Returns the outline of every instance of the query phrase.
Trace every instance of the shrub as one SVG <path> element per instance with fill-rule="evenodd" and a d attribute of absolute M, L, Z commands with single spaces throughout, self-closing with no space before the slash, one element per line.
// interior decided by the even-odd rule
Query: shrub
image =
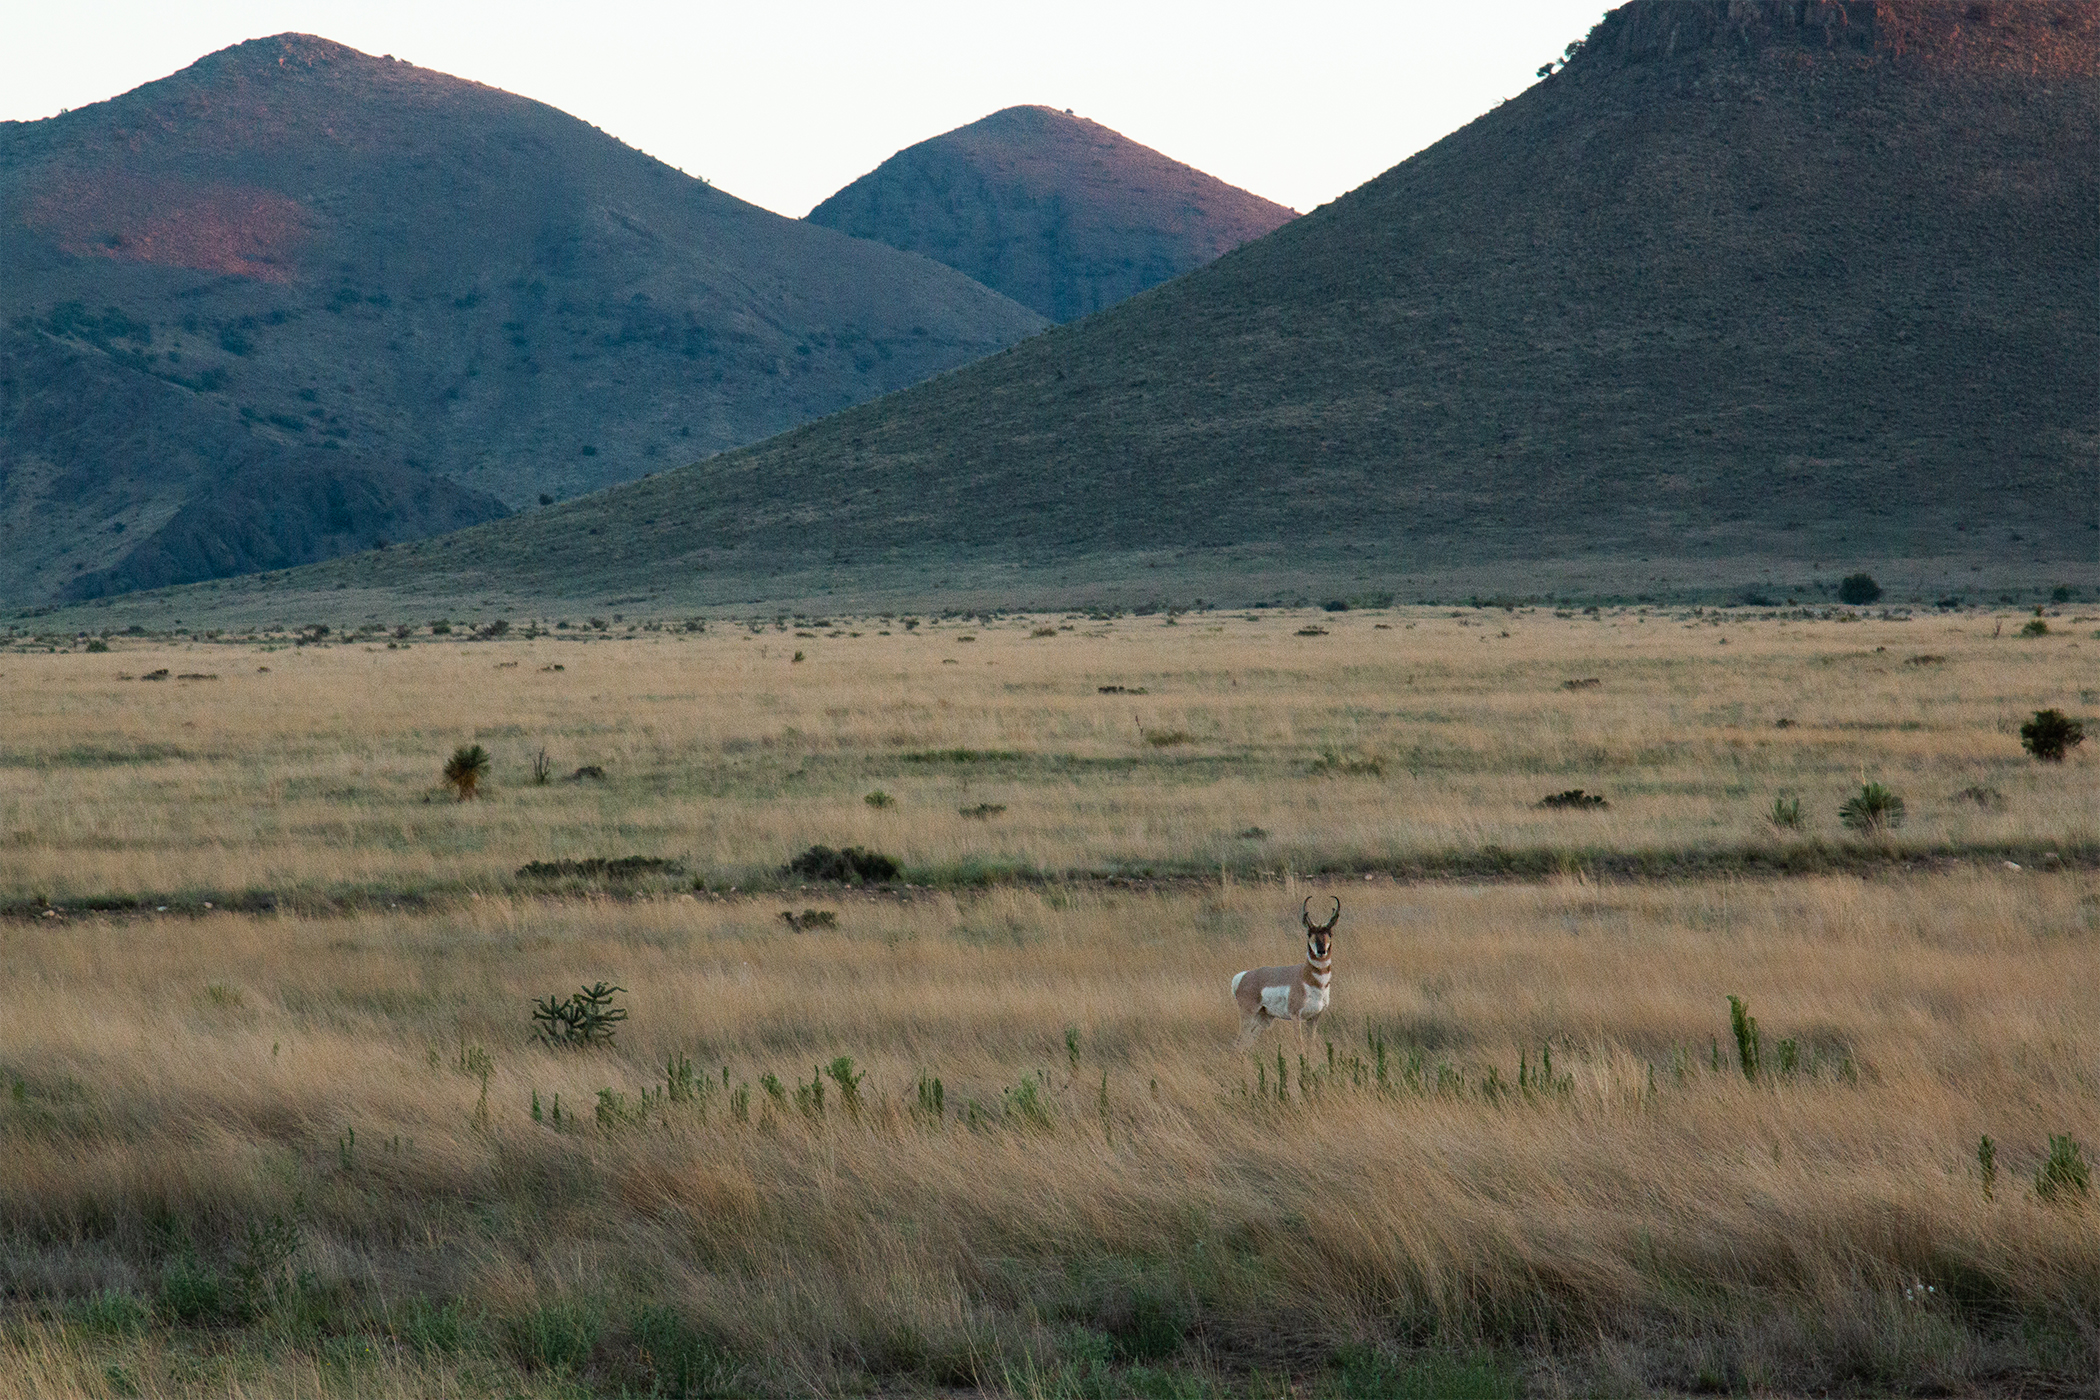
<path fill-rule="evenodd" d="M 1776 797 L 1767 818 L 1773 826 L 1798 830 L 1803 826 L 1802 804 L 1798 797 Z"/>
<path fill-rule="evenodd" d="M 480 744 L 459 746 L 442 769 L 442 781 L 453 790 L 457 800 L 463 802 L 479 796 L 480 784 L 487 774 L 491 763 L 490 755 Z"/>
<path fill-rule="evenodd" d="M 2074 1197 L 2085 1197 L 2090 1191 L 2089 1169 L 2076 1142 L 2068 1134 L 2050 1136 L 2050 1155 L 2036 1171 L 2035 1188 L 2037 1196 L 2046 1202 L 2069 1201 Z"/>
<path fill-rule="evenodd" d="M 813 879 L 850 883 L 891 881 L 897 878 L 900 868 L 893 859 L 855 846 L 837 850 L 821 845 L 814 845 L 787 863 L 782 873 Z"/>
<path fill-rule="evenodd" d="M 2042 637 L 2048 635 L 2050 630 L 2047 623 L 2037 609 L 2037 615 L 2031 618 L 2020 630 L 2019 636 L 2033 638 Z"/>
<path fill-rule="evenodd" d="M 887 808 L 894 805 L 894 798 L 884 790 L 877 789 L 865 795 L 864 801 L 868 806 L 879 809 Z"/>
<path fill-rule="evenodd" d="M 119 1335 L 142 1331 L 152 1321 L 149 1309 L 135 1297 L 111 1289 L 106 1289 L 70 1305 L 66 1311 L 67 1321 L 92 1335 Z"/>
<path fill-rule="evenodd" d="M 2022 745 L 2038 762 L 2063 762 L 2068 750 L 2082 743 L 2085 737 L 2082 723 L 2053 708 L 2035 712 L 2031 719 L 2021 725 L 2019 732 Z"/>
<path fill-rule="evenodd" d="M 1865 836 L 1899 828 L 1904 824 L 1906 814 L 1904 800 L 1881 784 L 1867 783 L 1862 786 L 1859 794 L 1846 801 L 1839 810 L 1840 821 L 1846 828 Z"/>
<path fill-rule="evenodd" d="M 1578 788 L 1546 796 L 1536 804 L 1541 809 L 1554 809 L 1593 810 L 1609 807 L 1608 800 L 1601 795 L 1589 794 Z"/>
<path fill-rule="evenodd" d="M 547 785 L 551 779 L 552 768 L 551 761 L 544 746 L 536 752 L 532 766 L 532 780 L 535 785 Z"/>
<path fill-rule="evenodd" d="M 110 651 L 110 647 L 106 641 L 97 638 L 89 641 L 86 645 L 85 650 L 90 653 L 106 653 Z"/>
<path fill-rule="evenodd" d="M 216 1270 L 196 1258 L 192 1251 L 185 1250 L 164 1266 L 159 1283 L 158 1309 L 161 1313 L 179 1323 L 195 1325 L 211 1321 L 219 1315 L 228 1302 L 226 1287 Z"/>
<path fill-rule="evenodd" d="M 1841 582 L 1839 588 L 1839 600 L 1847 605 L 1860 606 L 1871 604 L 1882 596 L 1883 591 L 1871 575 L 1862 571 L 1846 576 Z"/>
<path fill-rule="evenodd" d="M 612 859 L 595 857 L 573 860 L 533 861 L 514 872 L 521 879 L 604 878 L 615 880 L 633 880 L 656 874 L 677 875 L 685 873 L 682 863 L 674 859 L 636 855 Z"/>

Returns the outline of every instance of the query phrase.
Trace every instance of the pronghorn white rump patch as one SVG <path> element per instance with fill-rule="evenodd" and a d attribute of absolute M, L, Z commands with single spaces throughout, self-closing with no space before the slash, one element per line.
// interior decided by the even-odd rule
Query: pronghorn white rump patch
<path fill-rule="evenodd" d="M 1249 975 L 1249 971 L 1242 971 L 1235 974 L 1231 981 L 1231 991 L 1236 994 L 1245 978 Z"/>

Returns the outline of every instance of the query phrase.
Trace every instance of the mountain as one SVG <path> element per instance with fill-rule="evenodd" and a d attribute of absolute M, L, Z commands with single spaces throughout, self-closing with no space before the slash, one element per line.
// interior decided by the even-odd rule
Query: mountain
<path fill-rule="evenodd" d="M 0 123 L 0 378 L 7 380 L 0 505 L 10 544 L 0 565 L 0 599 L 78 596 L 401 540 L 584 492 L 744 443 L 953 368 L 1041 329 L 1037 315 L 934 262 L 751 207 L 538 102 L 305 35 L 283 35 L 241 44 L 115 99 L 39 122 Z M 315 521 L 272 519 L 281 484 L 299 478 L 328 506 Z"/>
<path fill-rule="evenodd" d="M 1074 320 L 1194 269 L 1296 217 L 1294 211 L 1213 178 L 1089 120 L 1043 106 L 1016 106 L 905 149 L 816 206 L 807 221 L 933 258 L 1058 322 Z"/>
<path fill-rule="evenodd" d="M 1564 69 L 1358 190 L 1180 279 L 953 373 L 728 455 L 541 512 L 279 579 L 269 602 L 342 584 L 357 608 L 383 611 L 413 588 L 516 600 L 653 597 L 663 606 L 818 596 L 999 602 L 1503 593 L 1673 597 L 1782 596 L 1864 567 L 1902 600 L 2100 583 L 2100 2 L 1795 4 L 1794 0 L 1637 0 L 1608 14 Z"/>

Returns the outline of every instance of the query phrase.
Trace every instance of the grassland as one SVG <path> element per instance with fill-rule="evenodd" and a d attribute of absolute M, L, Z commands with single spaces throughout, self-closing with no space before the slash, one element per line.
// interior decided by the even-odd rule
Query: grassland
<path fill-rule="evenodd" d="M 2016 727 L 2036 708 L 2096 705 L 2093 617 L 2059 612 L 2049 637 L 2023 638 L 2021 613 L 1928 615 L 1908 620 L 1636 609 L 1561 617 L 1537 609 L 988 619 L 715 626 L 700 634 L 629 621 L 489 644 L 369 634 L 347 645 L 113 642 L 110 653 L 0 655 L 10 726 L 0 741 L 0 902 L 316 903 L 502 891 L 528 862 L 641 855 L 675 861 L 714 889 L 750 889 L 811 843 L 881 849 L 921 885 L 995 876 L 1544 871 L 1591 866 L 1897 861 L 1963 851 L 2087 859 L 2100 845 L 2100 805 L 2082 749 L 2065 770 L 2035 765 L 2021 752 Z M 1869 779 L 1906 796 L 1909 824 L 1864 849 L 1837 825 L 1838 803 Z M 437 787 L 444 756 L 475 741 L 496 759 L 488 800 L 453 804 Z M 1608 798 L 1607 810 L 1540 810 L 1540 797 L 1577 786 Z M 1805 825 L 1785 831 L 1767 821 L 1775 797 L 1800 797 Z M 529 767 L 544 749 L 555 781 L 535 787 Z"/>
<path fill-rule="evenodd" d="M 288 647 L 119 639 L 108 654 L 7 654 L 0 943 L 0 1396 L 881 1393 L 1365 1395 L 2073 1391 L 2100 1367 L 2100 1220 L 2057 1138 L 2097 1147 L 2100 900 L 2091 745 L 2060 767 L 2028 761 L 2013 731 L 2037 707 L 2091 714 L 2090 619 L 2018 639 L 2020 620 L 1470 611 L 808 623 L 485 641 Z M 1315 1032 L 1235 1047 L 1230 973 L 1293 956 L 1300 898 L 1339 893 L 1337 1008 Z M 534 1000 L 604 979 L 630 1013 L 610 1048 L 555 1050 L 532 1039 Z M 779 866 L 813 842 L 878 848 L 905 866 L 886 892 L 800 888 Z M 1834 808 L 1866 778 L 1907 796 L 1909 823 L 1870 841 L 1840 830 Z M 520 878 L 527 861 L 638 855 L 680 864 L 628 883 Z M 498 760 L 488 797 L 456 804 L 435 788 L 443 757 L 477 738 Z M 1761 1023 L 1754 1078 L 1730 1029 L 1731 994 Z M 1540 810 L 1538 798 L 1577 786 L 1610 799 L 1603 811 Z M 1803 798 L 1803 832 L 1765 820 L 1784 794 Z"/>

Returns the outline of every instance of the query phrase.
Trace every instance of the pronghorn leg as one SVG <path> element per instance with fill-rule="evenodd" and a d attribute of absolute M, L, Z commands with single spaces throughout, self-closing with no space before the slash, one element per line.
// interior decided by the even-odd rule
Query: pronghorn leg
<path fill-rule="evenodd" d="M 1243 1016 L 1240 1034 L 1235 1043 L 1235 1049 L 1242 1049 L 1258 1036 L 1268 1013 L 1262 1009 L 1258 1009 L 1252 1013 Z"/>

